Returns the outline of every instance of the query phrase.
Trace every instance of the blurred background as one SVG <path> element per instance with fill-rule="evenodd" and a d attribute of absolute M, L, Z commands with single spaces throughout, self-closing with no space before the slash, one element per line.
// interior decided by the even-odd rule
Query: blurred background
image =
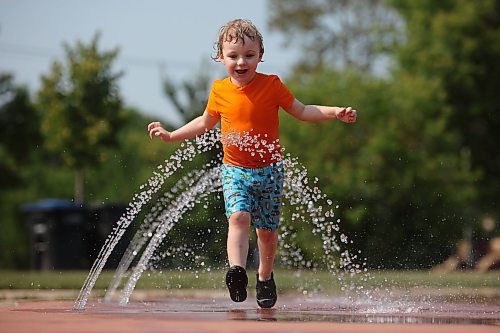
<path fill-rule="evenodd" d="M 351 250 L 361 252 L 370 268 L 397 269 L 497 269 L 499 261 L 500 127 L 500 1 L 432 0 L 411 1 L 399 0 L 319 0 L 315 1 L 281 0 L 234 1 L 221 4 L 203 1 L 126 1 L 0 0 L 0 269 L 73 269 L 90 267 L 109 232 L 134 195 L 162 162 L 180 146 L 149 140 L 145 127 L 151 120 L 160 120 L 173 130 L 203 112 L 212 80 L 226 76 L 223 67 L 212 59 L 218 28 L 233 18 L 251 19 L 263 33 L 265 49 L 264 62 L 258 66 L 261 72 L 278 74 L 298 99 L 307 104 L 348 105 L 358 110 L 358 121 L 354 126 L 336 122 L 303 124 L 281 112 L 281 140 L 287 152 L 299 158 L 324 193 L 335 202 L 342 232 L 352 239 Z M 220 195 L 215 193 L 208 206 L 195 208 L 165 242 L 182 248 L 188 238 L 205 246 L 205 261 L 224 266 L 225 223 Z M 313 259 L 322 240 L 312 235 L 306 222 L 296 232 L 305 257 Z M 194 160 L 192 168 L 199 168 L 215 154 Z M 184 175 L 180 172 L 167 180 L 166 189 Z M 162 265 L 178 265 L 170 257 Z"/>

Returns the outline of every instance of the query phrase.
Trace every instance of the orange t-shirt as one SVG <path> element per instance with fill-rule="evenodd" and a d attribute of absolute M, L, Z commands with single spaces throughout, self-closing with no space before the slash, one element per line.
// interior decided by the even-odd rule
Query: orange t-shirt
<path fill-rule="evenodd" d="M 222 80 L 214 81 L 209 97 L 206 110 L 210 115 L 221 118 L 221 129 L 224 154 L 224 163 L 231 165 L 253 168 L 267 166 L 278 161 L 281 157 L 281 149 L 279 145 L 279 120 L 278 113 L 279 107 L 290 108 L 295 98 L 276 75 L 256 74 L 252 81 L 244 87 L 238 87 L 231 82 L 229 77 Z"/>

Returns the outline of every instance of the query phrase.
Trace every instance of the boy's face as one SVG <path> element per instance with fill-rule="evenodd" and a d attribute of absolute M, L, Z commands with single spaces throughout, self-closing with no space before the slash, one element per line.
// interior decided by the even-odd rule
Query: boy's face
<path fill-rule="evenodd" d="M 260 54 L 260 47 L 258 41 L 245 37 L 244 43 L 240 40 L 236 43 L 233 41 L 225 41 L 222 46 L 222 56 L 220 60 L 225 66 L 233 84 L 242 87 L 246 85 L 254 78 L 257 67 L 261 59 Z"/>

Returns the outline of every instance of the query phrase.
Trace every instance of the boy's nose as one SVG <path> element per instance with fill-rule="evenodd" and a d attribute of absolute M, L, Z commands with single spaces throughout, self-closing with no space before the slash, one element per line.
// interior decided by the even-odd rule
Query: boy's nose
<path fill-rule="evenodd" d="M 240 65 L 245 64 L 245 60 L 244 57 L 239 57 L 237 61 L 237 64 Z"/>

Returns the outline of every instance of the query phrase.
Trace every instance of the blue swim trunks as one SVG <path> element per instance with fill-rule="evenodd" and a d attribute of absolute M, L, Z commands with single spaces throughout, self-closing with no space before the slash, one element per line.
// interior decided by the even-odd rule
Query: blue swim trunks
<path fill-rule="evenodd" d="M 221 176 L 226 212 L 228 218 L 234 213 L 240 211 L 245 211 L 251 214 L 252 225 L 257 228 L 274 231 L 278 228 L 282 204 L 284 171 L 282 163 L 277 163 L 266 167 L 260 168 L 246 168 L 232 165 L 222 164 L 221 169 Z"/>

